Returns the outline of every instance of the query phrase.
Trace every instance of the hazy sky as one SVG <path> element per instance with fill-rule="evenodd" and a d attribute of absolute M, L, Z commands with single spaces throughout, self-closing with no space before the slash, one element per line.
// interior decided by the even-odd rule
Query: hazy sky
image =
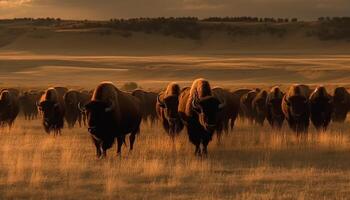
<path fill-rule="evenodd" d="M 121 18 L 171 16 L 195 16 L 199 17 L 218 16 L 255 16 L 260 17 L 264 16 L 269 17 L 297 17 L 305 19 L 314 19 L 320 16 L 350 16 L 350 0 L 0 0 L 0 18 L 27 17 L 60 17 L 66 19 L 100 19 Z"/>

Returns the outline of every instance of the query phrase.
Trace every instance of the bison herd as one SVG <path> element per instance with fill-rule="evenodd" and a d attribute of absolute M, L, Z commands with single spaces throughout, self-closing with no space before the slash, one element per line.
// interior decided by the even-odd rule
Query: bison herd
<path fill-rule="evenodd" d="M 177 83 L 171 83 L 161 92 L 150 92 L 139 89 L 131 92 L 122 91 L 109 82 L 102 82 L 92 91 L 69 90 L 63 87 L 52 87 L 43 92 L 37 91 L 19 91 L 15 89 L 2 89 L 0 96 L 0 126 L 12 126 L 17 116 L 21 112 L 26 120 L 36 119 L 39 115 L 42 119 L 42 124 L 46 133 L 60 134 L 65 122 L 70 129 L 77 124 L 87 127 L 96 148 L 97 158 L 104 158 L 108 149 L 117 141 L 117 151 L 119 155 L 127 135 L 129 135 L 130 149 L 132 151 L 136 136 L 140 131 L 141 121 L 150 121 L 153 125 L 157 120 L 161 123 L 165 131 L 173 140 L 184 128 L 187 132 L 189 140 L 195 147 L 195 155 L 206 155 L 208 145 L 215 133 L 220 141 L 223 133 L 232 129 L 237 118 L 262 126 L 266 120 L 273 129 L 281 129 L 284 121 L 288 122 L 289 128 L 299 135 L 307 133 L 310 121 L 318 131 L 325 131 L 331 121 L 344 122 L 350 107 L 350 95 L 344 87 L 336 87 L 332 95 L 328 93 L 325 87 L 319 86 L 312 91 L 308 85 L 294 84 L 285 93 L 277 85 L 268 91 L 257 88 L 253 89 L 240 89 L 231 91 L 218 87 L 213 88 L 206 79 L 198 79 L 193 82 L 191 87 L 181 88 Z"/>

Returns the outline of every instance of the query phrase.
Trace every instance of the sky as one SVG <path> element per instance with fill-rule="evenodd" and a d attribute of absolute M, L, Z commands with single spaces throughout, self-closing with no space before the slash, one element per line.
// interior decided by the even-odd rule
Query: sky
<path fill-rule="evenodd" d="M 322 16 L 350 16 L 350 0 L 0 0 L 0 18 L 31 17 L 59 17 L 63 19 L 98 19 L 100 20 L 114 18 L 156 17 L 185 16 L 193 16 L 203 18 L 213 16 L 245 16 L 268 17 L 295 17 L 306 20 L 312 20 Z"/>

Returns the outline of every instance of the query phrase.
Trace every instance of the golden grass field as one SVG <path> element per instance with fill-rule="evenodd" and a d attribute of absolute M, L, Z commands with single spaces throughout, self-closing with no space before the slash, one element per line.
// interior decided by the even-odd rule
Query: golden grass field
<path fill-rule="evenodd" d="M 193 146 L 189 144 L 185 131 L 179 136 L 174 144 L 158 125 L 152 126 L 143 123 L 141 134 L 137 137 L 135 149 L 131 154 L 124 145 L 122 156 L 117 158 L 115 146 L 109 150 L 106 160 L 96 160 L 94 147 L 85 128 L 64 129 L 62 136 L 46 135 L 42 129 L 39 120 L 27 121 L 20 117 L 11 131 L 4 129 L 0 134 L 0 199 L 134 199 L 347 199 L 350 194 L 349 186 L 350 180 L 350 145 L 349 124 L 332 124 L 329 131 L 317 134 L 312 127 L 309 136 L 302 138 L 298 138 L 285 127 L 281 132 L 272 131 L 266 124 L 263 128 L 250 125 L 239 120 L 234 130 L 224 137 L 220 145 L 215 138 L 209 145 L 209 154 L 207 158 L 198 158 L 193 155 Z"/>

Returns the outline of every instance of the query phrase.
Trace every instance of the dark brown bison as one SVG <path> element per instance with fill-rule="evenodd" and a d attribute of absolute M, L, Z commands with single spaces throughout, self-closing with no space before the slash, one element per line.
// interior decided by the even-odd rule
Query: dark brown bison
<path fill-rule="evenodd" d="M 253 110 L 252 103 L 254 99 L 258 93 L 258 91 L 256 90 L 252 90 L 242 96 L 240 100 L 240 109 L 242 110 L 243 118 L 243 119 L 245 118 L 249 120 L 249 122 L 253 123 L 254 121 L 254 114 Z"/>
<path fill-rule="evenodd" d="M 284 94 L 280 89 L 278 86 L 276 86 L 271 89 L 267 96 L 266 103 L 266 110 L 267 110 L 266 114 L 266 118 L 272 128 L 282 129 L 283 121 L 284 121 L 285 117 L 283 113 L 281 105 Z"/>
<path fill-rule="evenodd" d="M 234 120 L 237 118 L 239 107 L 239 102 L 236 102 L 234 96 L 228 91 L 224 89 L 220 88 L 213 88 L 212 90 L 213 96 L 217 98 L 220 102 L 224 102 L 225 105 L 226 106 L 222 108 L 218 114 L 218 122 L 216 128 L 217 135 L 220 143 L 220 137 L 221 139 L 222 132 L 224 132 L 228 133 L 229 129 L 229 123 L 231 119 L 232 121 L 230 122 L 234 124 Z"/>
<path fill-rule="evenodd" d="M 298 133 L 307 133 L 309 125 L 310 110 L 309 107 L 309 100 L 310 90 L 308 86 L 304 85 L 295 85 L 291 86 L 286 94 L 283 98 L 282 103 L 282 110 L 288 123 L 290 128 L 294 131 Z"/>
<path fill-rule="evenodd" d="M 132 150 L 136 136 L 140 129 L 140 125 L 142 118 L 142 114 L 140 108 L 140 101 L 135 97 L 128 93 L 120 91 L 111 82 L 103 82 L 97 86 L 89 103 L 84 108 L 80 108 L 87 114 L 88 130 L 92 138 L 96 148 L 97 157 L 102 158 L 106 156 L 106 151 L 112 146 L 115 141 L 115 137 L 117 140 L 117 152 L 120 156 L 122 144 L 125 143 L 125 138 L 127 134 L 130 134 L 130 150 Z"/>
<path fill-rule="evenodd" d="M 10 128 L 11 128 L 19 112 L 19 105 L 18 98 L 17 94 L 9 90 L 4 89 L 1 91 L 0 98 L 0 125 L 3 126 L 7 124 L 9 127 Z"/>
<path fill-rule="evenodd" d="M 333 111 L 332 120 L 335 122 L 344 122 L 347 116 L 347 114 L 350 108 L 350 95 L 347 90 L 343 87 L 338 87 L 334 90 L 333 99 Z"/>
<path fill-rule="evenodd" d="M 157 114 L 156 109 L 157 98 L 158 94 L 154 92 L 147 92 L 139 89 L 132 91 L 132 95 L 136 97 L 140 100 L 141 104 L 141 108 L 142 116 L 143 121 L 145 122 L 149 121 L 151 124 L 152 125 L 156 122 L 157 118 Z"/>
<path fill-rule="evenodd" d="M 212 138 L 213 132 L 215 131 L 218 121 L 218 115 L 221 110 L 226 105 L 213 95 L 210 85 L 208 81 L 203 79 L 196 79 L 193 83 L 191 88 L 183 90 L 180 95 L 179 104 L 179 113 L 182 119 L 185 123 L 190 142 L 195 145 L 195 155 L 207 154 L 207 147 Z"/>
<path fill-rule="evenodd" d="M 38 108 L 42 113 L 42 121 L 44 128 L 45 132 L 49 134 L 49 133 L 53 132 L 55 136 L 56 135 L 60 134 L 62 129 L 64 125 L 64 104 L 63 97 L 62 93 L 60 93 L 54 88 L 48 88 L 42 96 L 39 103 L 37 104 Z"/>
<path fill-rule="evenodd" d="M 169 83 L 165 91 L 160 93 L 157 98 L 156 111 L 165 131 L 170 135 L 172 139 L 181 132 L 184 126 L 179 115 L 178 110 L 179 100 L 179 96 L 181 91 L 179 85 L 175 83 Z"/>
<path fill-rule="evenodd" d="M 24 116 L 26 120 L 29 120 L 36 119 L 38 115 L 37 103 L 40 99 L 41 95 L 39 92 L 35 91 L 26 91 L 28 92 L 24 92 L 19 98 L 20 109 L 23 113 Z"/>
<path fill-rule="evenodd" d="M 79 101 L 78 106 L 83 107 L 90 102 L 93 92 L 85 91 L 86 90 L 79 92 Z M 81 112 L 82 117 L 82 121 L 84 125 L 85 127 L 87 123 L 86 120 L 87 122 L 87 117 L 85 112 Z"/>
<path fill-rule="evenodd" d="M 73 128 L 76 123 L 77 121 L 81 127 L 82 121 L 82 114 L 79 109 L 78 106 L 80 102 L 80 92 L 75 90 L 69 90 L 69 91 L 65 93 L 64 97 L 65 115 L 65 119 L 68 125 L 68 128 Z"/>
<path fill-rule="evenodd" d="M 244 95 L 251 91 L 251 89 L 238 89 L 234 91 L 233 90 L 232 95 L 235 103 L 238 107 L 238 115 L 242 120 L 244 117 L 244 113 L 240 105 L 240 101 L 243 95 Z M 231 129 L 233 129 L 237 115 L 236 116 L 236 117 L 231 118 Z"/>
<path fill-rule="evenodd" d="M 264 90 L 259 91 L 252 101 L 252 109 L 254 122 L 259 125 L 263 126 L 263 124 L 266 118 L 267 109 L 266 106 L 267 92 Z"/>
<path fill-rule="evenodd" d="M 310 96 L 309 100 L 310 104 L 310 115 L 311 121 L 317 130 L 321 130 L 325 131 L 330 123 L 333 110 L 333 104 L 331 95 L 328 94 L 326 88 L 322 86 L 316 88 Z"/>

